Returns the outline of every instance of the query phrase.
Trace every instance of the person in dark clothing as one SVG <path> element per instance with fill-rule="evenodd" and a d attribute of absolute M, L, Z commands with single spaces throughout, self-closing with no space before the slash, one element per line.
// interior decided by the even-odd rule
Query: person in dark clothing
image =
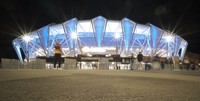
<path fill-rule="evenodd" d="M 160 63 L 162 69 L 164 69 L 165 63 L 164 59 L 163 61 L 162 59 Z"/>
<path fill-rule="evenodd" d="M 62 50 L 61 52 L 61 46 L 59 41 L 57 40 L 55 45 L 54 56 L 54 68 L 56 68 L 56 64 L 58 63 L 58 68 L 62 67 L 61 66 L 61 54 Z"/>
<path fill-rule="evenodd" d="M 142 67 L 143 56 L 141 52 L 139 52 L 139 54 L 137 56 L 138 64 L 137 68 L 138 70 L 143 68 Z"/>

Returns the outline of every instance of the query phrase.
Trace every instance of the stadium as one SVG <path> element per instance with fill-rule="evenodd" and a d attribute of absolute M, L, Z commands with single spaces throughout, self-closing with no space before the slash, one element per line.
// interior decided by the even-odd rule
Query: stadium
<path fill-rule="evenodd" d="M 149 57 L 153 57 L 156 55 L 166 58 L 170 58 L 175 56 L 179 58 L 179 59 L 183 59 L 187 48 L 188 43 L 182 38 L 175 33 L 165 30 L 159 28 L 154 25 L 149 23 L 145 24 L 139 24 L 127 18 L 124 18 L 120 21 L 116 20 L 109 20 L 101 16 L 99 16 L 89 20 L 80 20 L 74 18 L 63 23 L 57 24 L 50 24 L 29 33 L 22 33 L 22 35 L 13 40 L 12 44 L 15 50 L 20 61 L 29 60 L 41 57 L 46 57 L 46 58 L 54 56 L 54 49 L 55 41 L 59 40 L 62 46 L 62 50 L 63 52 L 62 57 L 79 57 L 77 56 L 96 57 L 100 56 L 109 57 L 116 56 L 123 57 L 131 57 L 132 55 L 136 56 L 140 51 L 145 56 Z"/>

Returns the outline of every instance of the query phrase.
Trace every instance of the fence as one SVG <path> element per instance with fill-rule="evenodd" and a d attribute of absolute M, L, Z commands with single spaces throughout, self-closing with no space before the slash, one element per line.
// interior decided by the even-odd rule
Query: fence
<path fill-rule="evenodd" d="M 4 69 L 45 69 L 46 60 L 42 59 L 31 59 L 31 61 L 27 62 L 20 62 L 19 60 L 15 59 L 6 59 L 2 58 L 1 61 L 1 68 Z"/>

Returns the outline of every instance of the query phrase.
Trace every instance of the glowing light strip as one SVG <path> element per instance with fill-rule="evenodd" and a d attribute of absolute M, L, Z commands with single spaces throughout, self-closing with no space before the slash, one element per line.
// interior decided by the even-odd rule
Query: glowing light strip
<path fill-rule="evenodd" d="M 106 49 L 101 47 L 83 47 L 82 50 L 84 52 L 106 52 Z"/>

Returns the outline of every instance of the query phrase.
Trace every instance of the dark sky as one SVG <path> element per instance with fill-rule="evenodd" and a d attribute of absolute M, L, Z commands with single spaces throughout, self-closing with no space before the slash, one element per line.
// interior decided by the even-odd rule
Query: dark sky
<path fill-rule="evenodd" d="M 120 20 L 126 17 L 138 23 L 143 24 L 150 23 L 162 29 L 173 31 L 185 39 L 189 44 L 187 52 L 188 51 L 200 54 L 200 18 L 200 13 L 199 9 L 200 5 L 197 0 L 0 0 L 0 58 L 18 58 L 12 46 L 11 41 L 17 37 L 20 33 L 25 32 L 29 32 L 35 30 L 52 23 L 61 23 L 73 18 L 78 18 L 78 20 L 86 20 L 94 18 L 100 15 L 108 19 L 115 20 Z"/>

